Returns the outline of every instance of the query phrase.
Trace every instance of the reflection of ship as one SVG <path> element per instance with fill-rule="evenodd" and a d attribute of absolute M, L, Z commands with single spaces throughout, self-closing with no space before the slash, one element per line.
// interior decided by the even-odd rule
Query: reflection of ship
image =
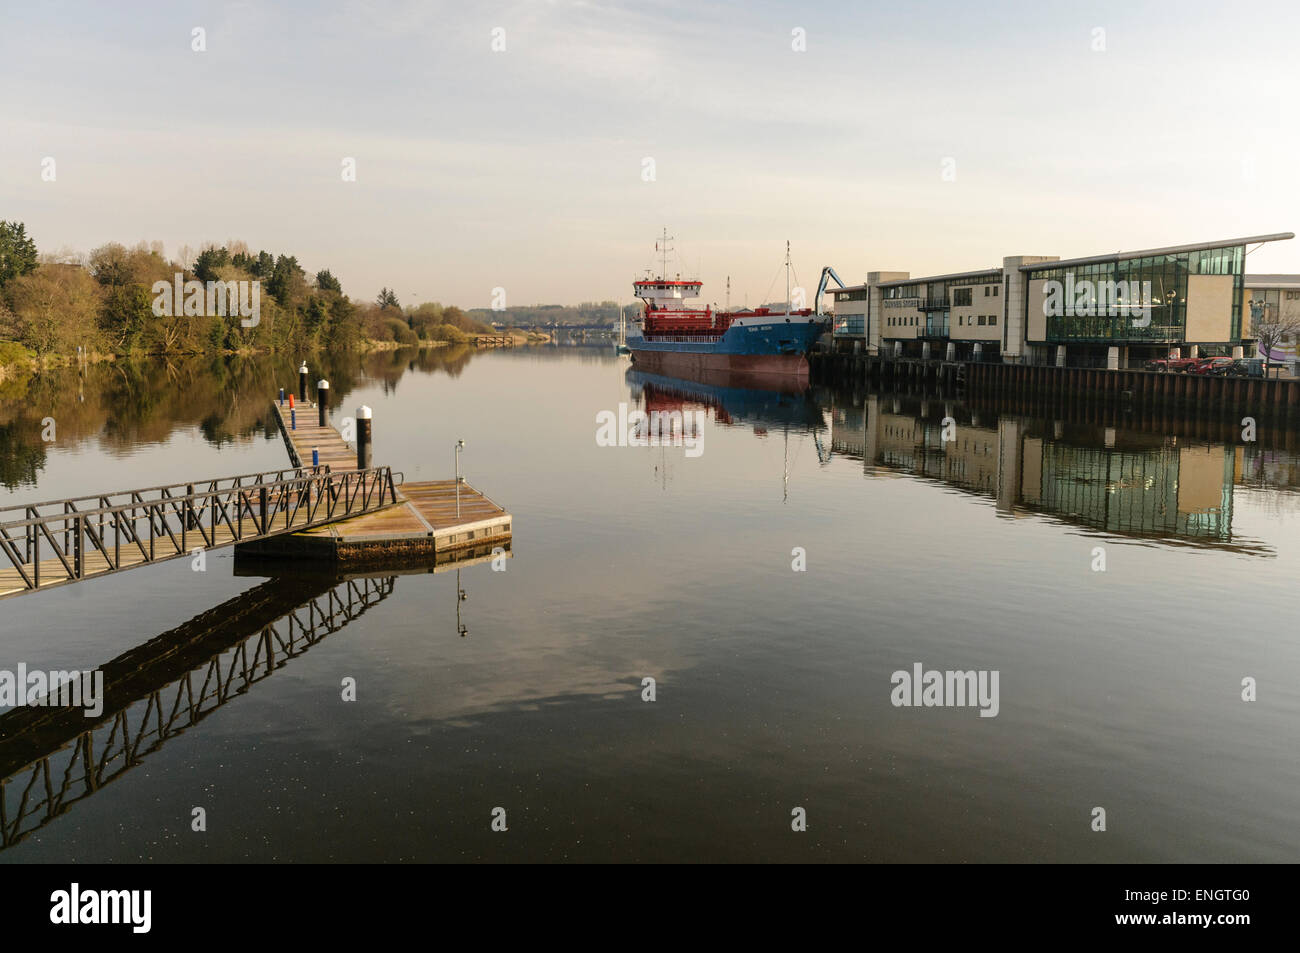
<path fill-rule="evenodd" d="M 626 343 L 626 313 L 620 304 L 618 337 L 615 349 L 617 354 L 630 354 L 631 350 Z"/>
<path fill-rule="evenodd" d="M 702 282 L 667 278 L 667 238 L 666 234 L 660 247 L 665 257 L 660 275 L 634 282 L 634 294 L 645 303 L 642 336 L 628 341 L 636 365 L 646 371 L 678 375 L 721 371 L 742 372 L 769 377 L 791 377 L 807 382 L 809 367 L 807 356 L 821 334 L 828 330 L 828 322 L 808 308 L 794 309 L 790 304 L 789 257 L 787 248 L 787 302 L 782 311 L 766 308 L 734 312 L 685 305 L 686 300 L 698 298 Z"/>
<path fill-rule="evenodd" d="M 816 433 L 826 428 L 823 411 L 809 391 L 792 380 L 785 381 L 780 389 L 760 389 L 743 385 L 753 383 L 748 376 L 715 372 L 690 378 L 680 378 L 645 372 L 634 367 L 625 372 L 633 398 L 644 404 L 645 413 L 658 412 L 662 414 L 699 409 L 707 411 L 715 421 L 724 425 L 749 424 L 760 436 L 770 428 L 789 428 Z"/>

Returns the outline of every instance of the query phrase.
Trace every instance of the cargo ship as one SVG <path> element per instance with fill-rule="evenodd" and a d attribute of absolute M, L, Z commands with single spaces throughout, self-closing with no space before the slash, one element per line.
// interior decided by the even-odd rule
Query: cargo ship
<path fill-rule="evenodd" d="M 790 262 L 787 242 L 787 303 L 784 309 L 758 308 L 753 310 L 721 311 L 688 303 L 699 297 L 702 281 L 667 278 L 667 235 L 657 249 L 665 253 L 661 274 L 634 281 L 634 295 L 644 303 L 641 336 L 627 339 L 635 367 L 644 371 L 675 376 L 690 376 L 719 371 L 767 377 L 792 377 L 806 382 L 809 370 L 808 355 L 821 336 L 829 330 L 829 320 L 810 308 L 794 309 L 790 306 Z"/>

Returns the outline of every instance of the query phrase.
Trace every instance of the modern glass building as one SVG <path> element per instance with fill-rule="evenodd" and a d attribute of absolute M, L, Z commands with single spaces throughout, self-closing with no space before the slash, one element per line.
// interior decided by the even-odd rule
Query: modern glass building
<path fill-rule="evenodd" d="M 834 334 L 838 349 L 864 349 L 869 353 L 922 359 L 995 360 L 1056 365 L 1125 367 L 1138 366 L 1152 357 L 1225 355 L 1248 356 L 1253 352 L 1251 313 L 1244 271 L 1247 254 L 1263 243 L 1294 238 L 1287 232 L 1064 260 L 1051 256 L 1004 257 L 1003 267 L 916 279 L 904 272 L 872 272 L 863 284 L 833 291 L 836 311 Z"/>
<path fill-rule="evenodd" d="M 1120 367 L 1194 344 L 1202 354 L 1230 353 L 1245 346 L 1250 331 L 1242 323 L 1246 246 L 1284 236 L 1258 236 L 1248 239 L 1020 266 L 1027 284 L 1024 306 L 1025 344 L 1035 347 L 1085 346 L 1074 353 L 1104 358 L 1111 347 L 1134 349 Z"/>

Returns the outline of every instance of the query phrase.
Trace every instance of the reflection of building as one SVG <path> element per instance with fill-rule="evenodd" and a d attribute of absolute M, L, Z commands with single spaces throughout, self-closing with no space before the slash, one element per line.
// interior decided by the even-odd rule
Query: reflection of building
<path fill-rule="evenodd" d="M 869 394 L 862 407 L 832 410 L 832 447 L 843 456 L 861 456 L 868 476 L 903 472 L 934 479 L 995 500 L 1001 513 L 1042 512 L 1097 529 L 1120 534 L 1171 536 L 1214 542 L 1230 541 L 1234 484 L 1242 481 L 1242 449 L 1223 444 L 1181 444 L 1173 438 L 1093 426 L 1043 421 L 1005 415 L 985 421 L 966 409 L 946 403 Z M 945 422 L 951 439 L 944 440 Z"/>
<path fill-rule="evenodd" d="M 1290 232 L 1064 260 L 1051 256 L 1006 256 L 1000 268 L 915 279 L 905 272 L 872 272 L 862 284 L 834 290 L 836 348 L 901 357 L 958 360 L 989 360 L 1077 366 L 1140 367 L 1144 360 L 1189 348 L 1195 353 L 1241 356 L 1252 339 L 1243 268 L 1249 245 L 1295 237 Z"/>
<path fill-rule="evenodd" d="M 1025 479 L 1022 484 L 1022 503 L 1109 531 L 1227 539 L 1230 535 L 1236 455 L 1227 447 L 1183 447 L 1165 446 L 1143 449 L 1081 447 L 1044 440 L 1025 440 Z"/>

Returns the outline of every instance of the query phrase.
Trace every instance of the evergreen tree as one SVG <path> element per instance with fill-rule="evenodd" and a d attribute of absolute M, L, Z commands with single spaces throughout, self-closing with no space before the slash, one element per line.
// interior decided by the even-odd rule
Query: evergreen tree
<path fill-rule="evenodd" d="M 33 272 L 37 265 L 37 251 L 34 242 L 26 233 L 24 223 L 16 222 L 0 222 L 0 287 L 11 279 Z"/>

